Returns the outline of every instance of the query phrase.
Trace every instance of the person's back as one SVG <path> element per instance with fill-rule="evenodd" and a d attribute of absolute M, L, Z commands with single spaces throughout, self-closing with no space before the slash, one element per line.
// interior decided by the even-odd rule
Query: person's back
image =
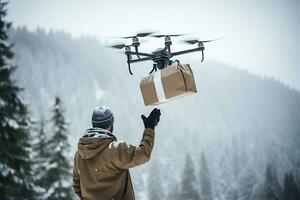
<path fill-rule="evenodd" d="M 136 147 L 121 141 L 117 141 L 116 137 L 112 134 L 113 126 L 113 116 L 111 112 L 108 108 L 100 107 L 100 114 L 101 116 L 96 119 L 94 110 L 93 117 L 93 124 L 94 128 L 88 129 L 78 143 L 78 149 L 76 153 L 74 161 L 73 180 L 73 187 L 75 192 L 81 199 L 88 200 L 122 200 L 130 200 L 135 199 L 130 174 L 128 169 L 144 163 L 148 161 L 150 157 L 154 143 L 154 128 L 159 121 L 160 111 L 156 109 L 152 111 L 148 118 L 142 116 L 145 126 L 145 128 L 142 140 L 139 146 Z M 106 125 L 101 122 L 106 122 Z"/>

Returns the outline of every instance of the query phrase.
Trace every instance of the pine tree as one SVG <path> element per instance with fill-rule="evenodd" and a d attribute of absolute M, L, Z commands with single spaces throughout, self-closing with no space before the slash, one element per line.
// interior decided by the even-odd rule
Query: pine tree
<path fill-rule="evenodd" d="M 47 195 L 48 199 L 55 200 L 69 200 L 73 198 L 73 194 L 70 183 L 71 183 L 71 168 L 70 163 L 68 159 L 71 156 L 68 156 L 70 146 L 68 142 L 67 131 L 67 127 L 66 121 L 64 115 L 64 110 L 61 101 L 59 97 L 55 97 L 55 102 L 54 107 L 52 111 L 53 117 L 52 115 L 51 121 L 53 124 L 53 134 L 47 145 L 47 149 L 49 149 L 50 157 L 48 168 L 46 176 L 48 180 L 47 181 L 52 185 L 48 186 Z"/>
<path fill-rule="evenodd" d="M 178 200 L 182 200 L 180 198 L 180 184 L 175 184 L 175 185 L 168 189 L 167 197 L 166 199 Z"/>
<path fill-rule="evenodd" d="M 266 169 L 264 187 L 262 196 L 264 200 L 281 200 L 282 198 L 282 189 L 279 183 L 275 169 L 270 165 L 268 165 Z"/>
<path fill-rule="evenodd" d="M 245 173 L 241 174 L 239 182 L 238 192 L 239 191 L 238 196 L 240 200 L 254 200 L 260 192 L 257 191 L 259 190 L 255 190 L 255 186 L 258 188 L 256 172 L 255 171 L 251 166 L 247 166 L 245 169 Z"/>
<path fill-rule="evenodd" d="M 295 200 L 300 199 L 300 192 L 295 181 L 294 177 L 292 173 L 287 173 L 289 174 L 285 174 L 284 181 L 284 185 L 283 200 Z"/>
<path fill-rule="evenodd" d="M 211 179 L 210 174 L 207 163 L 206 158 L 204 152 L 203 152 L 201 156 L 200 167 L 200 180 L 201 196 L 203 200 L 213 200 L 212 188 L 211 183 Z"/>
<path fill-rule="evenodd" d="M 180 198 L 178 199 L 193 200 L 199 200 L 200 198 L 200 197 L 196 189 L 197 185 L 196 179 L 195 172 L 192 160 L 190 156 L 191 155 L 187 155 L 185 165 L 184 171 L 183 172 L 181 185 Z"/>
<path fill-rule="evenodd" d="M 162 184 L 162 181 L 160 173 L 160 169 L 157 162 L 151 164 L 150 172 L 147 181 L 148 179 L 148 199 L 151 200 L 160 200 L 164 199 L 164 192 Z"/>
<path fill-rule="evenodd" d="M 37 124 L 36 130 L 37 129 L 36 139 L 34 144 L 33 147 L 34 152 L 33 154 L 35 158 L 34 167 L 35 176 L 34 181 L 37 188 L 38 194 L 38 199 L 45 199 L 45 194 L 47 190 L 47 186 L 51 185 L 50 184 L 46 176 L 49 163 L 49 159 L 50 153 L 49 155 L 49 150 L 47 147 L 47 140 L 45 132 L 45 124 L 44 119 L 40 119 L 42 120 Z"/>
<path fill-rule="evenodd" d="M 226 195 L 226 200 L 238 200 L 239 198 L 239 192 L 237 188 L 235 187 L 231 188 L 230 187 Z"/>
<path fill-rule="evenodd" d="M 0 199 L 33 199 L 35 194 L 31 182 L 32 174 L 32 164 L 30 160 L 30 150 L 31 146 L 30 142 L 29 127 L 30 123 L 27 106 L 23 103 L 19 96 L 19 95 L 22 90 L 11 77 L 16 68 L 16 66 L 11 65 L 11 60 L 13 59 L 14 55 L 11 49 L 13 47 L 8 42 L 8 31 L 12 24 L 3 20 L 7 14 L 6 6 L 7 2 L 0 1 Z"/>

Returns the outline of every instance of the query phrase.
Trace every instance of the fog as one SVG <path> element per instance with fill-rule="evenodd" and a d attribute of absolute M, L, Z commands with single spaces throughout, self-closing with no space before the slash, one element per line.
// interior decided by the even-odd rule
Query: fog
<path fill-rule="evenodd" d="M 141 31 L 156 31 L 160 33 L 188 33 L 183 38 L 197 37 L 202 40 L 221 38 L 206 45 L 204 62 L 200 63 L 200 52 L 178 57 L 182 63 L 189 63 L 194 71 L 198 93 L 159 105 L 162 114 L 160 123 L 156 130 L 155 146 L 149 163 L 130 170 L 137 200 L 166 199 L 182 200 L 183 193 L 192 194 L 191 187 L 204 200 L 265 200 L 269 187 L 278 200 L 288 188 L 285 183 L 286 175 L 292 173 L 296 184 L 300 185 L 300 78 L 300 71 L 298 61 L 300 36 L 300 3 L 296 0 L 212 1 L 193 0 L 179 1 L 154 1 L 78 0 L 11 0 L 8 5 L 8 20 L 13 22 L 13 26 L 9 33 L 9 41 L 15 54 L 12 62 L 18 67 L 12 77 L 24 90 L 20 95 L 29 108 L 31 121 L 35 122 L 45 119 L 45 130 L 47 137 L 51 137 L 53 128 L 49 122 L 54 99 L 58 95 L 62 100 L 67 122 L 68 140 L 71 147 L 67 159 L 72 163 L 78 140 L 87 128 L 91 128 L 91 114 L 94 107 L 105 104 L 111 108 L 115 116 L 114 133 L 119 140 L 124 140 L 133 145 L 138 145 L 142 136 L 143 124 L 140 115 L 149 113 L 153 107 L 144 105 L 139 86 L 140 81 L 152 68 L 151 61 L 132 65 L 133 77 L 128 74 L 124 52 L 107 48 L 107 45 L 122 41 L 113 37 L 131 35 Z M 149 52 L 163 45 L 163 39 L 142 38 L 141 51 Z M 173 50 L 191 47 L 180 43 L 181 38 L 173 38 Z M 69 185 L 71 190 L 71 181 L 64 180 Z"/>
<path fill-rule="evenodd" d="M 238 1 L 234 0 L 228 1 L 219 0 L 213 1 L 194 0 L 180 1 L 143 1 L 131 0 L 127 1 L 105 0 L 76 1 L 70 0 L 28 0 L 24 1 L 12 0 L 9 5 L 9 19 L 13 21 L 15 26 L 25 25 L 31 30 L 41 27 L 47 30 L 63 30 L 68 32 L 74 37 L 85 35 L 93 36 L 104 42 L 112 42 L 109 37 L 129 35 L 138 31 L 147 30 L 161 31 L 163 33 L 190 33 L 203 40 L 221 37 L 223 39 L 207 45 L 206 59 L 225 63 L 248 70 L 261 76 L 273 77 L 285 83 L 294 88 L 300 89 L 300 69 L 297 60 L 299 52 L 299 40 L 300 29 L 299 25 L 300 17 L 300 2 L 296 0 L 285 1 L 281 0 L 270 1 L 272 0 Z M 148 41 L 143 48 L 150 52 L 161 45 L 161 40 Z M 198 54 L 193 54 L 185 58 L 198 58 Z"/>
<path fill-rule="evenodd" d="M 271 166 L 279 186 L 282 189 L 284 176 L 287 172 L 293 172 L 298 183 L 300 182 L 300 165 L 299 130 L 300 96 L 299 92 L 286 86 L 280 82 L 270 78 L 256 76 L 250 73 L 219 62 L 209 61 L 202 63 L 197 59 L 188 61 L 183 59 L 182 62 L 189 62 L 194 71 L 198 93 L 193 95 L 166 103 L 159 106 L 162 113 L 160 124 L 156 129 L 156 140 L 154 150 L 150 162 L 145 165 L 131 170 L 137 199 L 147 200 L 152 199 L 150 195 L 156 193 L 160 199 L 173 199 L 180 196 L 182 185 L 186 184 L 187 173 L 191 173 L 190 177 L 195 177 L 195 182 L 192 183 L 200 195 L 204 195 L 201 188 L 203 174 L 209 177 L 213 194 L 213 199 L 218 200 L 232 199 L 247 200 L 262 200 L 262 192 L 267 179 L 265 175 L 267 165 Z M 98 41 L 92 38 L 73 39 L 67 34 L 63 32 L 54 32 L 48 33 L 41 29 L 36 32 L 31 32 L 24 28 L 20 28 L 11 32 L 11 42 L 15 44 L 14 49 L 16 56 L 15 61 L 18 66 L 15 77 L 19 84 L 25 88 L 23 95 L 31 110 L 32 120 L 49 119 L 51 107 L 55 94 L 61 96 L 66 112 L 66 117 L 68 121 L 69 139 L 72 149 L 70 153 L 70 163 L 75 152 L 78 140 L 86 129 L 90 127 L 91 114 L 94 107 L 103 104 L 110 106 L 115 116 L 114 134 L 121 140 L 137 145 L 142 136 L 143 124 L 139 114 L 149 113 L 153 107 L 144 107 L 139 87 L 140 79 L 151 69 L 145 64 L 133 65 L 134 76 L 129 75 L 123 58 L 113 50 L 107 49 Z M 205 155 L 207 162 L 206 166 L 200 162 L 201 154 Z M 150 178 L 155 174 L 159 179 Z M 51 134 L 49 126 L 46 131 Z M 191 167 L 195 168 L 192 173 Z"/>

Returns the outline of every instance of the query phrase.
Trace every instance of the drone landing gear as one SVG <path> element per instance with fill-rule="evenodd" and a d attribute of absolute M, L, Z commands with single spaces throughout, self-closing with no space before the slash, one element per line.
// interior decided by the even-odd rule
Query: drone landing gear
<path fill-rule="evenodd" d="M 202 52 L 202 57 L 201 62 L 203 62 L 204 58 L 204 51 L 200 51 Z"/>
<path fill-rule="evenodd" d="M 130 62 L 129 62 L 131 58 L 131 55 L 129 54 L 127 54 L 127 60 L 128 68 L 130 75 L 134 75 L 133 74 L 131 70 Z"/>
<path fill-rule="evenodd" d="M 157 65 L 155 64 L 153 64 L 153 68 L 152 69 L 149 73 L 150 74 L 155 71 L 157 71 Z"/>
<path fill-rule="evenodd" d="M 132 73 L 130 64 L 128 62 L 128 68 L 130 75 L 133 75 L 133 73 Z"/>

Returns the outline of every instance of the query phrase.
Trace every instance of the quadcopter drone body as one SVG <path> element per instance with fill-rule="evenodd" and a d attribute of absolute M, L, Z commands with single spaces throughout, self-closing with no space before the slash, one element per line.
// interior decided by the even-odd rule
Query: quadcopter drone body
<path fill-rule="evenodd" d="M 160 70 L 164 68 L 172 63 L 171 59 L 172 57 L 184 54 L 200 51 L 202 52 L 202 56 L 201 63 L 204 59 L 204 52 L 205 48 L 203 43 L 214 41 L 212 40 L 203 41 L 195 40 L 185 40 L 184 42 L 188 43 L 189 44 L 194 44 L 198 43 L 198 46 L 195 48 L 184 50 L 183 51 L 171 52 L 171 46 L 172 44 L 171 37 L 174 37 L 181 36 L 181 34 L 161 35 L 153 35 L 151 36 L 159 38 L 163 37 L 165 38 L 165 42 L 164 43 L 165 47 L 164 48 L 160 48 L 156 50 L 151 53 L 147 53 L 139 52 L 138 49 L 139 45 L 140 47 L 139 37 L 143 37 L 153 34 L 151 33 L 139 33 L 135 36 L 121 37 L 125 39 L 132 38 L 132 44 L 130 45 L 121 44 L 110 46 L 110 47 L 114 48 L 121 49 L 125 48 L 125 55 L 127 56 L 127 60 L 128 68 L 130 74 L 133 75 L 132 71 L 131 70 L 131 64 L 139 62 L 147 61 L 152 60 L 153 62 L 153 67 L 151 71 L 149 72 L 152 73 L 155 69 L 155 72 L 158 68 Z M 136 51 L 131 51 L 131 46 L 134 46 L 135 50 Z M 132 55 L 134 55 L 138 58 L 134 59 L 132 58 Z"/>

